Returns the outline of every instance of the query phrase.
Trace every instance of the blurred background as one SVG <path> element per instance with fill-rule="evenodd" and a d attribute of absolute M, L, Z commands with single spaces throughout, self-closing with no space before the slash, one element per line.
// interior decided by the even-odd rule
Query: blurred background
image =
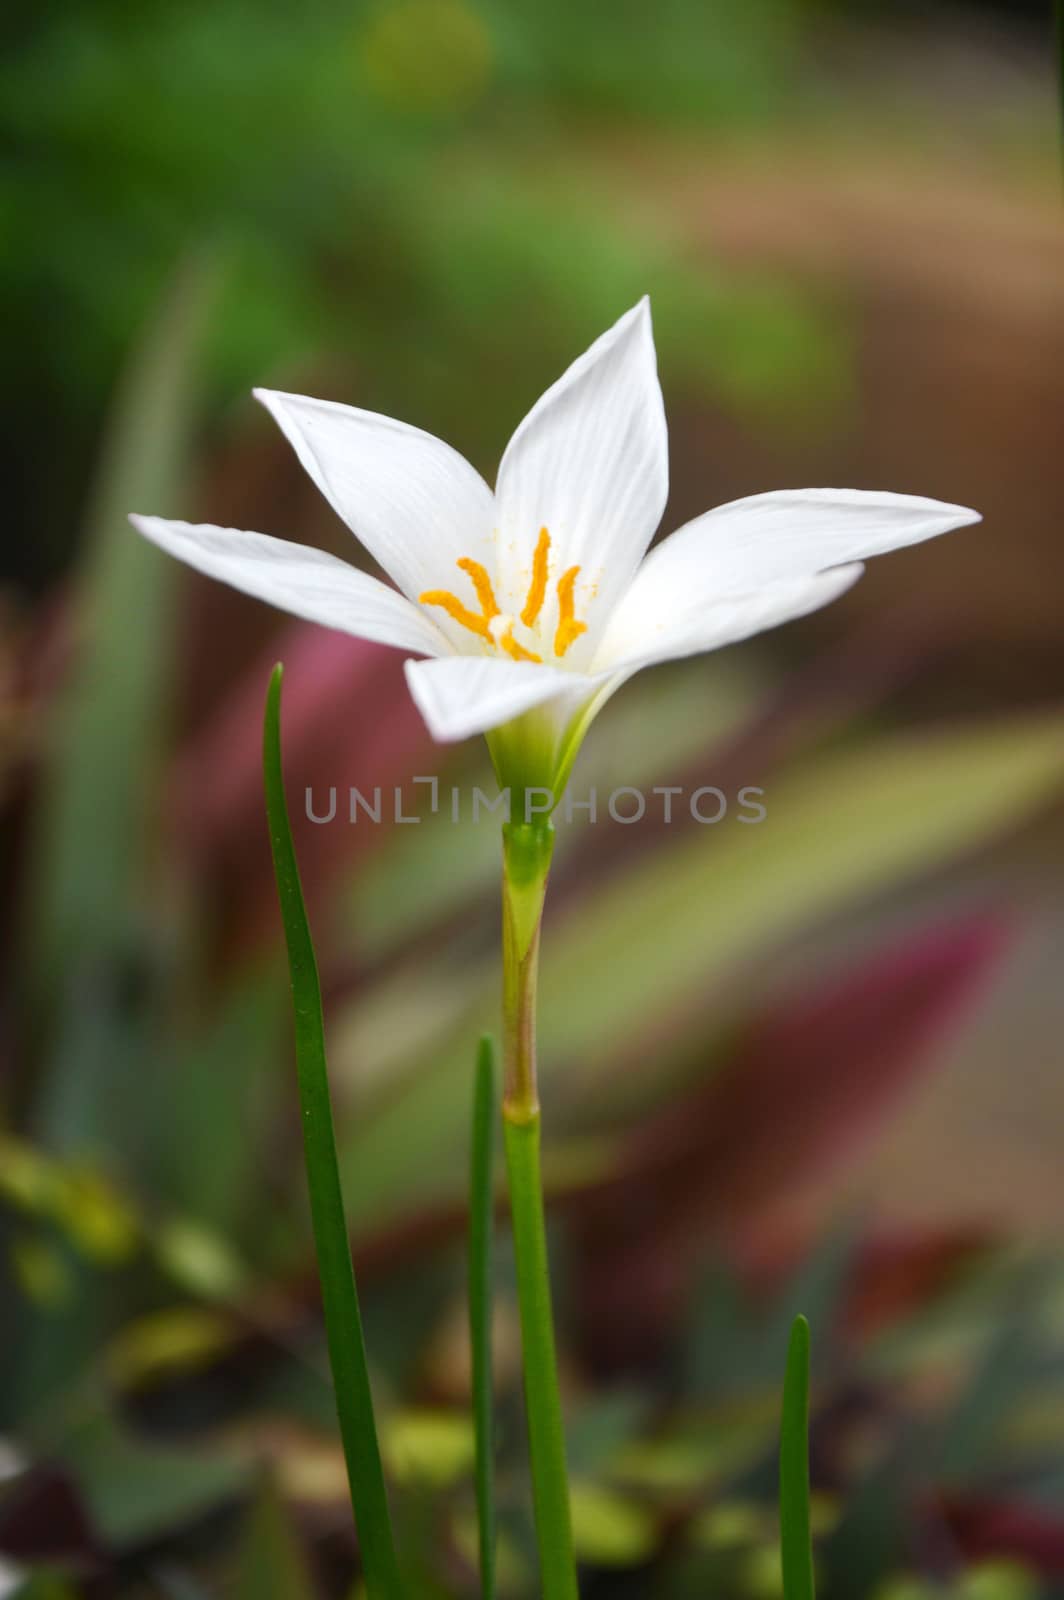
<path fill-rule="evenodd" d="M 0 1014 L 0 1595 L 324 1600 L 361 1593 L 318 1309 L 299 1143 L 287 994 L 260 793 L 258 733 L 269 665 L 286 661 L 286 759 L 299 849 L 322 966 L 344 1176 L 397 1512 L 421 1597 L 476 1594 L 463 1264 L 463 1200 L 474 1041 L 497 1020 L 497 832 L 436 817 L 405 828 L 306 821 L 304 788 L 398 786 L 414 811 L 413 774 L 489 785 L 481 745 L 434 750 L 407 698 L 398 654 L 300 625 L 171 564 L 126 527 L 128 509 L 250 527 L 363 559 L 248 392 L 256 382 L 393 413 L 447 437 L 491 477 L 510 430 L 546 384 L 641 293 L 651 292 L 671 434 L 672 495 L 665 527 L 746 492 L 828 483 L 930 494 L 981 508 L 983 524 L 882 561 L 831 611 L 719 655 L 645 674 L 610 705 L 584 748 L 573 785 L 763 786 L 763 826 L 562 825 L 544 943 L 542 1059 L 557 1304 L 585 1597 L 778 1597 L 773 1454 L 787 1325 L 799 1307 L 813 1322 L 817 1556 L 823 1600 L 1017 1600 L 1064 1594 L 1064 1219 L 1063 1136 L 1064 579 L 1064 260 L 1050 18 L 1040 5 L 890 5 L 870 0 L 311 1 L 301 8 L 236 0 L 17 0 L 3 20 L 0 288 L 6 310 L 5 579 L 0 595 L 0 756 L 4 981 Z M 535 1595 L 511 1263 L 499 1228 L 497 1341 L 502 1592 Z"/>

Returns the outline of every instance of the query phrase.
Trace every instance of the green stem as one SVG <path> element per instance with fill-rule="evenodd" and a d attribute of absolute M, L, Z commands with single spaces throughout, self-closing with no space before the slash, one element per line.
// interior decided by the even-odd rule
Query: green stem
<path fill-rule="evenodd" d="M 290 829 L 283 781 L 280 736 L 281 666 L 271 675 L 266 704 L 263 751 L 266 800 L 271 847 L 285 933 L 293 996 L 297 1074 L 311 1215 L 322 1293 L 324 1318 L 338 1417 L 369 1600 L 402 1600 L 403 1592 L 395 1550 L 376 1428 L 367 1360 L 339 1176 L 326 1061 L 320 983 Z"/>
<path fill-rule="evenodd" d="M 505 1075 L 503 1113 L 521 1329 L 529 1449 L 543 1600 L 577 1600 L 578 1594 L 573 1546 L 565 1443 L 554 1337 L 540 1159 L 540 1117 L 536 1076 L 535 1011 L 540 921 L 554 834 L 549 823 L 507 825 L 504 829 L 503 953 L 504 974 L 504 1049 Z"/>
<path fill-rule="evenodd" d="M 474 1095 L 469 1236 L 469 1310 L 475 1450 L 475 1470 L 482 1600 L 494 1600 L 496 1521 L 493 1469 L 494 1443 L 494 1408 L 492 1370 L 492 1250 L 494 1185 L 493 1180 L 493 1143 L 496 1075 L 494 1043 L 488 1035 L 481 1039 L 477 1058 Z"/>

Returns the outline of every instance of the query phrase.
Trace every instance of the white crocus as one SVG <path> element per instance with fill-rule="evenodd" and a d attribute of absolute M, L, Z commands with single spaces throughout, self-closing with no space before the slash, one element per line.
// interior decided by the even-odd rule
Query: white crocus
<path fill-rule="evenodd" d="M 646 298 L 594 343 L 540 399 L 515 432 L 503 456 L 494 493 L 470 464 L 444 442 L 403 422 L 333 402 L 257 389 L 319 489 L 396 587 L 318 550 L 251 532 L 137 516 L 130 519 L 144 536 L 197 569 L 301 617 L 428 658 L 406 661 L 407 683 L 433 737 L 444 742 L 486 732 L 502 783 L 561 792 L 585 729 L 605 700 L 635 671 L 654 663 L 716 649 L 815 610 L 842 594 L 861 574 L 861 560 L 979 520 L 971 509 L 915 496 L 841 489 L 812 489 L 754 495 L 719 507 L 688 523 L 647 554 L 668 497 L 667 432 Z"/>

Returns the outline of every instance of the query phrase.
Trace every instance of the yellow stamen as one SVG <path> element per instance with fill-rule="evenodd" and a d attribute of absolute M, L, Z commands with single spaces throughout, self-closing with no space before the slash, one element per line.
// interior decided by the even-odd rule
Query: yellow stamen
<path fill-rule="evenodd" d="M 542 664 L 542 657 L 525 647 L 514 638 L 514 618 L 500 612 L 490 577 L 484 566 L 471 558 L 463 557 L 456 564 L 471 580 L 481 609 L 479 614 L 470 609 L 451 590 L 424 590 L 418 597 L 421 604 L 439 606 L 456 622 L 478 637 L 494 644 L 515 660 Z M 575 584 L 581 569 L 575 565 L 563 574 L 557 584 L 559 611 L 553 653 L 560 658 L 587 629 L 587 624 L 575 618 Z M 549 571 L 550 537 L 547 527 L 541 527 L 534 555 L 532 577 L 521 619 L 525 626 L 532 627 L 540 616 L 545 600 Z"/>
<path fill-rule="evenodd" d="M 575 600 L 574 591 L 575 583 L 580 571 L 580 566 L 573 566 L 566 571 L 558 581 L 557 590 L 559 605 L 559 618 L 554 643 L 554 652 L 557 657 L 562 657 L 579 636 L 587 631 L 587 624 L 575 619 Z"/>
<path fill-rule="evenodd" d="M 490 579 L 484 567 L 470 558 L 460 558 L 457 563 L 458 567 L 471 578 L 481 609 L 481 614 L 477 615 L 468 608 L 450 591 L 440 590 L 424 591 L 418 597 L 421 604 L 440 606 L 457 622 L 478 636 L 487 639 L 491 639 L 490 623 L 499 613 Z"/>
<path fill-rule="evenodd" d="M 533 560 L 532 579 L 524 607 L 521 613 L 521 621 L 528 627 L 532 627 L 538 618 L 545 599 L 548 576 L 548 565 L 550 546 L 550 538 L 548 530 L 544 525 L 540 530 Z"/>
<path fill-rule="evenodd" d="M 542 664 L 542 657 L 521 645 L 513 636 L 514 623 L 512 618 L 496 617 L 489 631 L 496 644 L 515 660 Z"/>
<path fill-rule="evenodd" d="M 481 564 L 470 558 L 463 557 L 457 561 L 457 566 L 471 578 L 482 610 L 484 621 L 488 623 L 499 614 L 499 608 L 496 601 L 490 579 L 486 570 Z"/>
<path fill-rule="evenodd" d="M 487 619 L 469 610 L 449 591 L 434 590 L 422 592 L 418 598 L 421 604 L 438 606 L 442 608 L 457 622 L 485 640 L 491 638 Z"/>

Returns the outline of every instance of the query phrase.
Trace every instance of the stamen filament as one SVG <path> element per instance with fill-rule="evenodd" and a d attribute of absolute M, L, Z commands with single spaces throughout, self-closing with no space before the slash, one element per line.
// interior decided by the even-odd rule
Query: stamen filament
<path fill-rule="evenodd" d="M 548 530 L 544 525 L 540 530 L 534 555 L 532 577 L 524 608 L 521 613 L 521 620 L 525 626 L 532 627 L 539 616 L 545 599 L 548 577 L 550 538 Z"/>

